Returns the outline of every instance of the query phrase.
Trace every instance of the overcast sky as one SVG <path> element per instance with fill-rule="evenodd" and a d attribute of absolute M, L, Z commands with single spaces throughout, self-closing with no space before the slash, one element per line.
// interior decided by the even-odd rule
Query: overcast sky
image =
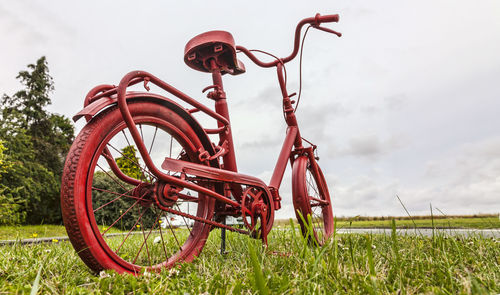
<path fill-rule="evenodd" d="M 22 1 L 0 1 L 0 93 L 12 94 L 21 87 L 15 79 L 18 72 L 45 54 L 55 83 L 51 111 L 71 117 L 80 110 L 85 94 L 95 85 L 103 83 L 117 84 L 125 73 L 137 69 L 149 71 L 190 95 L 208 104 L 213 104 L 201 94 L 201 89 L 211 84 L 210 75 L 189 69 L 183 62 L 184 45 L 191 37 L 208 30 L 218 29 L 231 31 L 237 44 L 268 51 L 283 57 L 290 54 L 295 24 L 303 18 L 321 14 L 340 13 L 340 22 L 329 26 L 343 33 L 342 38 L 311 29 L 305 45 L 303 68 L 303 95 L 297 115 L 303 136 L 319 146 L 320 161 L 334 199 L 334 213 L 338 216 L 373 215 L 406 215 L 397 198 L 398 194 L 411 214 L 429 214 L 429 204 L 447 214 L 482 213 L 499 213 L 500 200 L 500 1 L 245 1 L 113 1 Z M 269 180 L 285 133 L 285 127 L 280 110 L 280 96 L 274 70 L 259 68 L 241 55 L 248 71 L 244 75 L 224 77 L 236 145 L 236 152 L 240 171 Z M 284 206 L 277 216 L 281 218 L 292 216 L 290 173 L 286 173 L 281 190 Z M 298 59 L 287 65 L 290 92 L 298 91 Z M 77 130 L 84 126 L 78 121 Z"/>

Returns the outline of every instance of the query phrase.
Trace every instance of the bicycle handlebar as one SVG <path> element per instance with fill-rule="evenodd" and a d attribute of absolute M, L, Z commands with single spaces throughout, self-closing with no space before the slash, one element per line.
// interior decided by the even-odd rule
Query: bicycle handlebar
<path fill-rule="evenodd" d="M 327 15 L 321 16 L 318 12 L 315 17 L 316 22 L 320 23 L 327 22 L 338 22 L 339 20 L 339 15 L 337 14 L 331 15 Z"/>
<path fill-rule="evenodd" d="M 294 59 L 298 52 L 300 44 L 301 29 L 305 24 L 309 24 L 318 29 L 331 33 L 335 34 L 340 37 L 341 34 L 330 29 L 322 27 L 320 27 L 320 24 L 326 22 L 338 22 L 339 18 L 339 14 L 330 15 L 326 15 L 322 16 L 318 13 L 315 17 L 306 18 L 300 21 L 297 26 L 295 32 L 294 47 L 292 53 L 287 57 L 272 61 L 273 62 L 264 62 L 260 60 L 251 52 L 243 46 L 236 46 L 236 49 L 242 52 L 246 55 L 256 64 L 262 67 L 268 68 L 269 67 L 275 66 L 279 63 L 286 63 Z"/>

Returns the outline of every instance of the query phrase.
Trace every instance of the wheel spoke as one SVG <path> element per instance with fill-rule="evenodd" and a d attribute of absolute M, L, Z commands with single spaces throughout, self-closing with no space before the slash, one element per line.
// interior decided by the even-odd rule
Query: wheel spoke
<path fill-rule="evenodd" d="M 152 141 L 151 140 L 151 144 L 149 149 L 148 154 L 152 154 L 151 153 L 153 146 L 153 145 L 155 141 L 158 128 L 156 125 L 155 130 Z"/>
<path fill-rule="evenodd" d="M 121 131 L 126 140 L 126 141 L 128 145 L 128 146 L 132 146 L 129 141 L 127 136 L 125 132 L 125 129 L 124 129 Z"/>
<path fill-rule="evenodd" d="M 314 186 L 312 182 L 313 181 L 315 181 L 313 177 L 312 173 L 307 173 L 308 177 L 309 175 L 309 179 L 308 183 L 312 189 L 313 189 L 316 194 L 316 195 L 320 195 L 320 193 L 318 191 L 315 184 Z"/>
<path fill-rule="evenodd" d="M 128 190 L 123 186 L 121 182 L 120 182 L 109 174 L 106 170 L 105 170 L 98 164 L 97 163 L 97 167 L 101 169 L 102 173 L 103 172 L 117 184 L 126 191 Z"/>
<path fill-rule="evenodd" d="M 142 242 L 141 248 L 140 248 L 138 253 L 133 262 L 134 263 L 136 262 L 137 258 L 141 252 L 141 251 L 145 244 L 146 246 L 146 253 L 148 254 L 149 266 L 152 266 L 153 264 L 151 261 L 151 255 L 149 254 L 149 250 L 146 235 L 144 232 L 144 224 L 141 218 L 141 227 L 142 235 L 144 239 L 144 242 Z M 141 212 L 141 207 L 139 207 L 139 215 Z M 148 208 L 145 208 L 147 209 L 143 211 L 147 211 Z M 150 229 L 153 230 L 154 226 Z M 148 233 L 148 237 L 149 239 L 149 235 Z M 152 231 L 148 232 L 151 233 L 151 232 Z"/>
<path fill-rule="evenodd" d="M 144 241 L 141 246 L 138 253 L 133 261 L 133 263 L 135 263 L 141 251 L 144 246 L 145 243 L 146 245 L 146 249 L 148 249 L 148 247 L 146 242 L 154 228 L 155 228 L 158 221 L 159 216 L 158 214 L 157 218 L 153 224 L 153 225 L 148 234 L 147 237 L 144 238 Z M 149 259 L 151 258 L 149 256 L 149 251 L 147 250 L 148 251 L 148 255 Z M 150 266 L 152 266 L 151 261 L 151 259 L 150 262 Z M 142 228 L 142 230 L 144 235 L 144 231 Z M 143 229 L 143 226 L 141 226 L 142 227 Z M 142 224 L 142 221 L 141 222 Z"/>
<path fill-rule="evenodd" d="M 101 206 L 94 210 L 94 213 L 99 210 L 108 205 L 115 202 L 119 199 L 120 199 L 124 196 L 135 199 L 139 199 L 137 197 L 126 195 L 127 193 L 131 191 L 132 190 L 130 190 L 123 194 L 119 194 L 111 191 L 92 187 L 93 190 L 96 190 L 113 194 L 118 195 L 117 197 L 110 201 L 102 205 Z"/>
<path fill-rule="evenodd" d="M 124 154 L 118 149 L 109 143 L 107 145 L 114 149 L 117 152 L 123 157 L 125 158 L 134 164 L 138 166 L 142 173 L 144 178 L 146 178 L 144 174 L 145 171 L 149 176 L 150 176 L 155 179 L 156 179 L 156 176 L 149 171 L 144 165 L 144 167 L 141 165 L 136 161 L 130 158 Z"/>
<path fill-rule="evenodd" d="M 162 245 L 162 246 L 164 253 L 165 257 L 165 261 L 168 261 L 168 257 L 165 246 L 165 243 L 162 230 L 162 226 L 161 225 L 157 228 L 159 228 L 160 234 Z M 156 214 L 156 207 L 154 210 Z M 160 213 L 158 214 L 161 214 L 161 210 Z"/>
<path fill-rule="evenodd" d="M 181 216 L 183 220 L 185 225 L 186 225 L 186 227 L 188 230 L 191 236 L 191 229 L 190 229 L 188 224 L 185 219 L 184 216 Z M 177 202 L 175 205 L 179 211 L 182 211 L 177 204 Z M 190 213 L 189 210 L 188 213 Z"/>
<path fill-rule="evenodd" d="M 112 228 L 118 221 L 122 219 L 125 214 L 126 214 L 142 200 L 144 200 L 143 199 L 145 195 L 144 195 L 139 199 L 123 213 L 122 213 L 120 217 L 113 222 L 102 234 L 104 234 Z"/>
<path fill-rule="evenodd" d="M 114 252 L 117 254 L 118 254 L 118 252 L 129 236 L 133 230 L 137 225 L 146 211 L 142 212 L 136 221 L 132 226 L 130 229 L 122 242 Z"/>
<path fill-rule="evenodd" d="M 172 233 L 175 240 L 179 248 L 179 250 L 183 251 L 182 250 L 182 247 L 181 247 L 176 235 L 175 236 L 175 232 L 174 232 L 169 220 L 168 216 L 167 215 L 166 219 L 169 228 Z"/>

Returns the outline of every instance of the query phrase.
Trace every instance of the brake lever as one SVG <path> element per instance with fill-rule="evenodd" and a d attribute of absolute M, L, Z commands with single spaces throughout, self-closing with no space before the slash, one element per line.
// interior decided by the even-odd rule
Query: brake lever
<path fill-rule="evenodd" d="M 328 28 L 319 26 L 313 25 L 314 28 L 330 33 L 337 35 L 339 37 L 343 36 L 342 35 L 341 33 Z"/>

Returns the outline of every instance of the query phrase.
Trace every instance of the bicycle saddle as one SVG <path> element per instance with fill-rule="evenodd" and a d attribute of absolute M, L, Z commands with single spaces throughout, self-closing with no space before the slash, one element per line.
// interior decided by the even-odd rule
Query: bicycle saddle
<path fill-rule="evenodd" d="M 213 58 L 221 70 L 221 74 L 228 73 L 232 75 L 237 75 L 245 72 L 245 68 L 243 63 L 237 59 L 234 38 L 229 32 L 223 31 L 209 31 L 196 36 L 189 41 L 185 46 L 184 61 L 190 67 L 196 70 L 204 72 L 211 72 L 209 60 Z"/>

